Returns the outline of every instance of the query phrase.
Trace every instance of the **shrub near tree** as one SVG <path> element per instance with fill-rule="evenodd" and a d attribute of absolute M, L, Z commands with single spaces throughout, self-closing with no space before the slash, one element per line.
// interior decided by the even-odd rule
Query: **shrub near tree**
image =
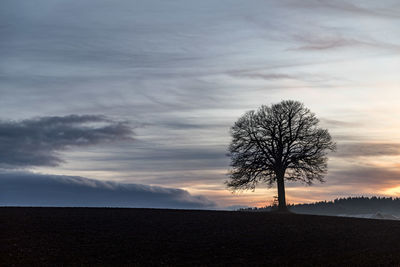
<path fill-rule="evenodd" d="M 276 183 L 278 194 L 278 211 L 287 211 L 285 196 L 285 181 L 300 181 L 310 185 L 315 181 L 322 181 L 327 171 L 327 153 L 336 149 L 328 130 L 318 127 L 319 121 L 315 115 L 301 103 L 297 101 L 288 100 L 269 106 L 262 105 L 257 111 L 249 111 L 237 120 L 231 129 L 232 140 L 229 147 L 229 154 L 231 161 L 230 177 L 226 183 L 231 190 L 250 189 L 255 189 L 256 185 L 261 182 L 271 186 Z"/>

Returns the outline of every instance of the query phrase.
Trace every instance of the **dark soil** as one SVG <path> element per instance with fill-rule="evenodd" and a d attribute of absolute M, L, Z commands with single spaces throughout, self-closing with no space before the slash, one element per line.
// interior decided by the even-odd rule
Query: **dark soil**
<path fill-rule="evenodd" d="M 312 266 L 316 265 L 325 266 L 400 266 L 400 222 L 336 217 L 270 213 L 210 211 L 98 208 L 0 208 L 0 266 L 136 266 L 157 266 L 161 265 L 178 266 L 206 266 L 210 265 L 229 266 L 297 266 L 301 265 Z"/>

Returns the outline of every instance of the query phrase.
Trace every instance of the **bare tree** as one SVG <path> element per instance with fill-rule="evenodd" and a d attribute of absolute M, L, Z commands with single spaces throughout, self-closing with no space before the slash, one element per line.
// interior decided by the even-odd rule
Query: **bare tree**
<path fill-rule="evenodd" d="M 319 122 L 314 114 L 301 103 L 297 101 L 288 100 L 269 106 L 262 105 L 257 111 L 246 112 L 234 125 L 231 129 L 232 140 L 228 150 L 231 158 L 231 166 L 230 177 L 227 183 L 228 187 L 234 190 L 243 189 L 254 189 L 259 182 L 265 182 L 271 187 L 276 181 L 278 192 L 279 211 L 287 211 L 285 196 L 285 180 L 292 181 L 300 181 L 310 185 L 315 180 L 323 182 L 323 178 L 327 171 L 327 153 L 336 149 L 328 130 L 317 127 Z"/>

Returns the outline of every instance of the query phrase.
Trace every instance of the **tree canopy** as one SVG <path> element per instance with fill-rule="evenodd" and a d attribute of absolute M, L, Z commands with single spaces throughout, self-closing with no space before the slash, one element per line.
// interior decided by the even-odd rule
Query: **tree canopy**
<path fill-rule="evenodd" d="M 335 149 L 335 144 L 332 140 L 328 130 L 318 127 L 319 121 L 311 111 L 298 101 L 287 100 L 270 106 L 263 105 L 256 111 L 249 111 L 237 120 L 231 129 L 232 140 L 229 149 L 229 155 L 231 159 L 231 165 L 230 178 L 227 182 L 228 187 L 234 190 L 243 189 L 254 189 L 258 183 L 263 182 L 271 186 L 277 181 L 279 207 L 282 211 L 286 209 L 284 180 L 300 181 L 310 185 L 316 180 L 322 182 L 327 170 L 327 153 Z"/>

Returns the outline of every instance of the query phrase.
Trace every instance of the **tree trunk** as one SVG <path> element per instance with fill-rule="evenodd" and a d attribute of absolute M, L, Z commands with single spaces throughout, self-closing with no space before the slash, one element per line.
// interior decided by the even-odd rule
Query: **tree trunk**
<path fill-rule="evenodd" d="M 287 210 L 286 202 L 285 197 L 285 191 L 284 178 L 284 174 L 280 174 L 278 175 L 277 176 L 277 180 L 278 198 L 278 210 L 281 212 L 286 212 Z"/>

